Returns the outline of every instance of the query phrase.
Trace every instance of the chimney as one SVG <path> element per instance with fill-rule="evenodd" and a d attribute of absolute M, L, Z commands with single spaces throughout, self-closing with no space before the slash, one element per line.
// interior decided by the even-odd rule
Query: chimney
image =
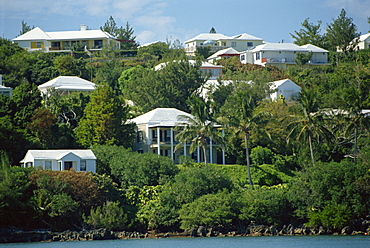
<path fill-rule="evenodd" d="M 80 31 L 86 31 L 87 29 L 87 25 L 81 24 L 80 27 Z"/>

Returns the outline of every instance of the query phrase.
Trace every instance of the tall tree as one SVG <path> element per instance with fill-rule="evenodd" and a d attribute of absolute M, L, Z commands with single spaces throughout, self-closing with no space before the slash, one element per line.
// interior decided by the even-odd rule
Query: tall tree
<path fill-rule="evenodd" d="M 288 140 L 293 137 L 304 142 L 308 142 L 312 164 L 315 165 L 315 159 L 314 155 L 313 144 L 314 140 L 318 141 L 322 138 L 330 139 L 332 135 L 330 131 L 325 127 L 323 119 L 323 114 L 319 111 L 319 107 L 315 91 L 303 88 L 299 96 L 298 101 L 299 103 L 296 110 L 295 114 L 291 116 L 292 120 L 288 127 L 290 131 L 288 135 Z"/>
<path fill-rule="evenodd" d="M 79 125 L 76 129 L 75 132 L 78 142 L 85 147 L 89 147 L 99 145 L 121 145 L 128 147 L 131 145 L 133 137 L 133 125 L 125 123 L 128 118 L 129 108 L 119 97 L 118 98 L 112 89 L 108 84 L 103 84 L 98 86 L 96 90 L 91 93 L 90 101 L 87 105 L 84 112 L 85 113 L 84 117 L 80 120 Z"/>
<path fill-rule="evenodd" d="M 22 25 L 21 30 L 19 34 L 19 36 L 26 33 L 31 30 L 35 28 L 34 25 L 31 29 L 31 26 L 28 25 L 27 22 L 26 23 L 23 19 L 21 25 Z"/>
<path fill-rule="evenodd" d="M 298 31 L 294 31 L 294 34 L 290 33 L 290 34 L 294 40 L 295 39 L 294 43 L 300 46 L 303 45 L 310 44 L 323 48 L 325 47 L 325 36 L 319 33 L 321 32 L 320 27 L 322 22 L 320 20 L 316 25 L 314 24 L 309 22 L 309 18 L 306 18 L 303 22 L 302 24 L 301 22 L 302 28 Z"/>
<path fill-rule="evenodd" d="M 121 48 L 124 49 L 132 49 L 137 47 L 137 45 L 135 41 L 136 37 L 135 35 L 134 37 L 134 31 L 132 27 L 130 26 L 128 22 L 126 22 L 126 27 L 121 27 L 123 26 L 118 27 L 113 17 L 111 15 L 110 17 L 102 27 L 100 27 L 101 30 L 110 34 L 121 41 Z"/>
<path fill-rule="evenodd" d="M 253 83 L 249 83 L 241 82 L 235 89 L 234 91 L 227 99 L 224 106 L 220 110 L 221 114 L 218 120 L 237 137 L 242 136 L 245 144 L 245 154 L 248 171 L 248 176 L 249 184 L 253 185 L 250 169 L 249 142 L 251 131 L 257 127 L 268 113 L 264 112 L 259 113 L 255 111 L 259 103 L 266 95 L 266 91 L 265 86 Z"/>
<path fill-rule="evenodd" d="M 192 116 L 179 116 L 180 125 L 176 127 L 180 132 L 176 135 L 176 139 L 180 142 L 175 149 L 179 149 L 185 143 L 191 143 L 190 148 L 190 153 L 193 153 L 199 145 L 202 149 L 204 158 L 204 163 L 207 164 L 207 155 L 206 150 L 211 138 L 219 144 L 222 144 L 222 140 L 219 135 L 219 131 L 215 128 L 216 124 L 212 119 L 210 115 L 209 106 L 202 98 L 195 96 L 191 96 L 187 102 L 190 105 Z"/>
<path fill-rule="evenodd" d="M 214 27 L 211 28 L 209 33 L 216 33 L 216 31 Z"/>
<path fill-rule="evenodd" d="M 347 52 L 352 50 L 357 46 L 358 41 L 353 40 L 360 35 L 357 31 L 357 27 L 353 22 L 352 18 L 346 16 L 346 10 L 342 9 L 340 14 L 337 19 L 334 19 L 332 23 L 328 25 L 326 33 L 326 37 L 328 42 L 329 48 L 334 51 L 338 49 L 343 52 Z"/>

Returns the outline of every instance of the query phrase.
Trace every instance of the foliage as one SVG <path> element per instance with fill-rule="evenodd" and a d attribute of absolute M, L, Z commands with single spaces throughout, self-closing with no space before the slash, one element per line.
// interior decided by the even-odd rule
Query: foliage
<path fill-rule="evenodd" d="M 292 38 L 295 39 L 294 43 L 300 46 L 308 44 L 311 44 L 322 48 L 326 48 L 325 40 L 325 36 L 321 34 L 320 33 L 320 27 L 322 22 L 318 21 L 317 25 L 313 24 L 314 23 L 309 23 L 309 18 L 306 18 L 303 22 L 302 24 L 301 22 L 302 28 L 298 31 L 294 31 L 294 34 L 291 33 Z"/>
<path fill-rule="evenodd" d="M 345 226 L 350 224 L 351 215 L 350 215 L 349 211 L 346 206 L 342 205 L 330 205 L 330 204 L 325 206 L 322 210 L 313 211 L 308 213 L 308 217 L 309 221 L 306 225 L 310 227 L 317 227 L 322 226 L 329 229 L 333 230 L 333 229 L 338 231 L 340 230 Z"/>
<path fill-rule="evenodd" d="M 309 62 L 312 56 L 312 52 L 307 53 L 309 54 L 300 53 L 296 53 L 296 59 L 295 57 L 294 62 L 298 65 L 302 66 Z"/>
<path fill-rule="evenodd" d="M 330 49 L 335 51 L 337 48 L 343 52 L 347 52 L 352 50 L 357 46 L 358 41 L 353 42 L 354 39 L 360 35 L 357 33 L 357 29 L 356 25 L 352 22 L 352 18 L 346 16 L 346 10 L 342 9 L 339 16 L 333 20 L 333 23 L 329 24 L 327 28 L 326 36 Z"/>
<path fill-rule="evenodd" d="M 258 224 L 263 223 L 266 225 L 272 225 L 281 226 L 284 224 L 291 223 L 293 218 L 292 213 L 293 208 L 288 198 L 287 191 L 286 187 L 278 186 L 268 188 L 264 187 L 251 190 L 244 191 L 241 196 L 240 199 L 242 206 L 240 210 L 240 214 L 239 218 L 244 221 L 251 224 Z"/>
<path fill-rule="evenodd" d="M 250 184 L 252 185 L 252 178 L 250 172 L 249 143 L 250 132 L 258 127 L 257 126 L 263 122 L 263 118 L 270 114 L 269 113 L 263 112 L 254 112 L 260 102 L 266 95 L 268 85 L 261 85 L 257 83 L 249 82 L 251 83 L 240 82 L 235 89 L 232 94 L 230 94 L 221 110 L 220 116 L 218 120 L 224 127 L 229 129 L 235 137 L 242 137 L 244 140 L 246 162 L 248 169 L 248 179 Z"/>
<path fill-rule="evenodd" d="M 174 163 L 170 158 L 161 156 L 157 154 L 149 153 L 140 154 L 135 152 L 131 152 L 127 150 L 127 151 L 122 152 L 117 156 L 112 157 L 110 160 L 110 167 L 112 175 L 117 179 L 122 188 L 127 188 L 130 186 L 137 186 L 142 187 L 146 185 L 149 186 L 154 186 L 159 184 L 163 184 L 174 176 L 178 171 L 178 170 Z"/>
<path fill-rule="evenodd" d="M 225 227 L 231 225 L 235 217 L 236 219 L 238 206 L 237 201 L 237 195 L 226 191 L 219 192 L 221 193 L 203 195 L 192 202 L 184 205 L 182 207 L 179 211 L 179 217 L 181 221 L 181 228 L 185 230 L 202 225 L 208 227 L 215 227 L 220 226 Z"/>
<path fill-rule="evenodd" d="M 190 153 L 193 153 L 199 145 L 203 151 L 203 159 L 205 164 L 207 164 L 207 156 L 206 149 L 211 140 L 215 140 L 217 144 L 222 145 L 223 143 L 222 137 L 220 137 L 220 132 L 216 128 L 216 123 L 211 120 L 209 106 L 202 98 L 195 96 L 191 96 L 187 102 L 190 105 L 192 116 L 184 115 L 178 117 L 179 123 L 176 129 L 178 132 L 175 137 L 180 143 L 176 145 L 175 150 L 179 149 L 184 143 L 186 144 L 190 142 Z"/>
<path fill-rule="evenodd" d="M 127 72 L 123 72 L 119 80 L 120 88 L 123 94 L 124 98 L 133 101 L 135 105 L 140 106 L 143 112 L 146 112 L 156 108 L 176 108 L 188 112 L 188 108 L 186 102 L 188 98 L 204 84 L 205 80 L 198 69 L 199 64 L 193 65 L 188 61 L 184 59 L 183 60 L 169 62 L 159 70 L 146 69 L 140 66 L 131 69 Z"/>
<path fill-rule="evenodd" d="M 118 27 L 113 17 L 111 15 L 108 20 L 106 22 L 103 27 L 100 27 L 101 30 L 108 33 L 114 37 L 120 40 L 122 40 L 121 44 L 121 48 L 124 49 L 135 49 L 137 46 L 136 41 L 135 43 L 136 36 L 134 36 L 134 31 L 132 27 L 130 26 L 128 22 L 127 22 L 125 27 Z"/>
<path fill-rule="evenodd" d="M 0 151 L 0 218 L 0 226 L 13 226 L 20 227 L 25 226 L 28 220 L 32 219 L 34 214 L 31 207 L 30 202 L 31 193 L 30 184 L 28 179 L 28 175 L 32 172 L 32 169 L 27 168 L 27 169 L 16 167 L 10 167 L 7 155 Z"/>
<path fill-rule="evenodd" d="M 85 222 L 94 228 L 106 228 L 114 230 L 123 230 L 126 226 L 127 219 L 127 215 L 124 211 L 122 207 L 120 206 L 119 202 L 111 202 L 107 201 L 104 205 L 96 207 L 95 209 L 91 209 L 89 216 L 82 215 Z"/>
<path fill-rule="evenodd" d="M 253 164 L 258 165 L 266 164 L 270 164 L 272 163 L 273 153 L 270 149 L 265 147 L 258 146 L 254 148 L 251 151 L 250 157 L 251 157 Z"/>
<path fill-rule="evenodd" d="M 128 119 L 128 108 L 119 97 L 116 96 L 111 88 L 106 83 L 97 87 L 97 89 L 92 92 L 90 96 L 90 101 L 86 106 L 84 113 L 85 113 L 84 117 L 79 121 L 79 125 L 76 129 L 75 132 L 78 142 L 85 147 L 89 147 L 97 145 L 123 145 L 128 147 L 132 144 L 133 134 L 133 124 L 126 124 L 126 120 Z"/>
<path fill-rule="evenodd" d="M 21 30 L 19 34 L 19 36 L 24 34 L 33 29 L 34 27 L 35 29 L 34 25 L 31 29 L 31 26 L 28 25 L 27 22 L 26 23 L 23 19 L 21 25 L 22 26 Z"/>
<path fill-rule="evenodd" d="M 306 218 L 308 213 L 313 209 L 319 213 L 327 206 L 342 206 L 347 208 L 347 213 L 351 215 L 351 217 L 361 216 L 366 205 L 360 204 L 365 201 L 364 197 L 367 197 L 366 192 L 362 191 L 361 188 L 357 187 L 357 181 L 361 176 L 366 174 L 369 168 L 368 165 L 356 165 L 348 160 L 344 160 L 339 163 L 334 162 L 326 163 L 316 163 L 315 166 L 307 166 L 304 170 L 300 171 L 296 177 L 291 182 L 290 198 L 292 202 L 297 208 L 297 215 L 302 218 Z"/>

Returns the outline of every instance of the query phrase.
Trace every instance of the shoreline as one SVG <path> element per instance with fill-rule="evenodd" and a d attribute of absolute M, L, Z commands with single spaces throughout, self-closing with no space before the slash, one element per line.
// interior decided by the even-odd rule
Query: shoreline
<path fill-rule="evenodd" d="M 275 226 L 255 225 L 244 227 L 240 227 L 233 229 L 223 230 L 219 230 L 215 228 L 208 228 L 201 226 L 182 232 L 174 232 L 158 233 L 154 231 L 151 231 L 144 233 L 133 231 L 112 231 L 108 229 L 102 229 L 75 231 L 71 231 L 55 232 L 47 230 L 33 230 L 25 231 L 18 229 L 0 229 L 0 243 L 17 243 L 40 242 L 82 241 L 95 240 L 133 239 L 148 239 L 171 238 L 213 237 L 230 237 L 253 236 L 303 236 L 326 235 L 368 235 L 370 230 L 370 226 L 362 226 L 359 231 L 348 226 L 344 227 L 340 232 L 328 230 L 323 227 L 310 228 L 305 226 L 301 226 L 295 227 L 291 224 L 283 226 L 279 231 Z"/>

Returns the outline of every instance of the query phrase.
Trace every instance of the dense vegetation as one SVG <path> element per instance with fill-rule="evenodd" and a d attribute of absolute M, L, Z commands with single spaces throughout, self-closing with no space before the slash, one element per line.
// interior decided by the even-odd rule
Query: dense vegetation
<path fill-rule="evenodd" d="M 209 90 L 206 99 L 199 97 L 197 91 L 206 82 L 195 65 L 188 61 L 176 42 L 158 43 L 138 49 L 136 58 L 127 58 L 114 49 L 106 49 L 90 58 L 82 52 L 75 51 L 73 55 L 36 52 L 29 53 L 7 40 L 0 39 L 0 71 L 6 85 L 14 88 L 12 98 L 0 95 L 0 139 L 1 161 L 0 184 L 0 227 L 45 228 L 56 230 L 105 227 L 114 230 L 156 230 L 163 231 L 185 229 L 200 225 L 219 228 L 247 225 L 254 223 L 280 226 L 291 223 L 325 227 L 332 230 L 337 230 L 352 223 L 354 219 L 368 218 L 370 206 L 370 155 L 369 118 L 362 110 L 370 108 L 370 50 L 336 52 L 332 49 L 341 44 L 331 44 L 331 65 L 308 68 L 299 65 L 283 70 L 275 68 L 240 64 L 236 57 L 218 61 L 224 67 L 223 79 L 234 81 L 229 84 L 220 83 Z M 174 107 L 193 113 L 193 125 L 179 132 L 178 138 L 186 140 L 190 133 L 203 138 L 194 139 L 194 145 L 204 145 L 203 139 L 211 137 L 226 148 L 227 165 L 197 164 L 187 158 L 182 158 L 182 164 L 176 165 L 167 157 L 132 152 L 130 148 L 134 138 L 134 126 L 126 120 L 157 107 Z M 46 149 L 69 148 L 92 148 L 97 158 L 97 174 L 69 171 L 46 171 L 16 166 L 29 148 Z M 58 75 L 76 75 L 93 81 L 100 86 L 91 94 L 84 93 L 63 95 L 51 90 L 48 98 L 42 99 L 36 87 Z M 289 102 L 282 98 L 272 101 L 265 99 L 270 90 L 266 83 L 288 77 L 303 88 L 296 101 Z M 219 123 L 226 128 L 224 138 L 220 137 L 220 131 L 210 128 L 208 123 Z M 167 66 L 156 71 L 151 68 L 161 62 L 167 62 Z M 337 19 L 347 20 L 343 11 Z M 314 24 L 302 23 L 304 28 Z M 133 101 L 134 106 L 128 105 L 127 100 Z M 111 29 L 116 24 L 110 19 Z M 333 22 L 333 29 L 339 27 Z"/>

